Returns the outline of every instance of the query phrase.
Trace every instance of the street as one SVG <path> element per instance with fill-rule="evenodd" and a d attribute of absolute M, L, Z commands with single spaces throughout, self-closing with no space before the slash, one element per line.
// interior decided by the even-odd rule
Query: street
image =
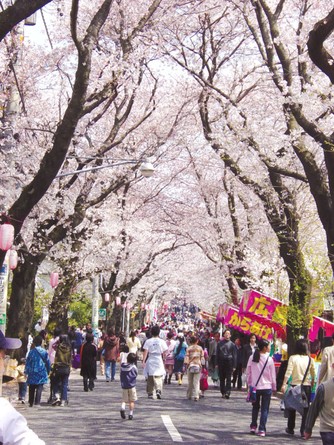
<path fill-rule="evenodd" d="M 93 392 L 84 393 L 79 370 L 73 370 L 70 379 L 69 405 L 65 407 L 52 407 L 46 403 L 49 393 L 49 387 L 45 388 L 42 397 L 42 406 L 31 408 L 27 405 L 16 405 L 17 409 L 26 417 L 29 426 L 49 445 L 90 445 L 121 444 L 171 444 L 181 442 L 198 445 L 223 444 L 229 445 L 262 443 L 266 444 L 281 443 L 288 444 L 305 443 L 298 434 L 301 416 L 297 415 L 295 436 L 290 437 L 285 434 L 286 422 L 279 407 L 279 401 L 276 397 L 272 399 L 267 427 L 267 437 L 250 436 L 249 429 L 251 414 L 251 405 L 245 401 L 247 391 L 233 391 L 230 400 L 221 399 L 219 390 L 211 388 L 205 393 L 205 397 L 197 402 L 186 400 L 186 378 L 180 387 L 173 378 L 171 385 L 165 385 L 162 400 L 151 400 L 147 398 L 144 380 L 139 363 L 140 376 L 137 381 L 138 402 L 136 403 L 133 420 L 124 420 L 120 418 L 121 390 L 118 373 L 117 381 L 106 383 L 103 377 L 99 375 Z M 311 445 L 321 444 L 317 422 L 312 437 L 307 443 Z M 11 391 L 13 396 L 13 388 L 4 386 L 4 396 Z"/>

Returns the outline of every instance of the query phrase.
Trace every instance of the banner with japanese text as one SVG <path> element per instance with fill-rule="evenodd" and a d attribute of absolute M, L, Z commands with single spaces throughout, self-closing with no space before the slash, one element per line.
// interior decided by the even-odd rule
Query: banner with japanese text
<path fill-rule="evenodd" d="M 263 338 L 269 340 L 273 339 L 273 333 L 271 327 L 265 324 L 265 322 L 261 322 L 251 317 L 241 315 L 238 309 L 228 305 L 229 304 L 225 303 L 220 305 L 217 316 L 217 321 L 224 323 L 224 325 L 242 332 L 247 335 L 254 334 L 259 338 Z"/>
<path fill-rule="evenodd" d="M 287 313 L 287 305 L 276 299 L 267 296 L 255 290 L 249 290 L 244 293 L 239 309 L 239 315 L 250 318 L 266 325 L 276 331 L 279 337 L 284 338 L 285 336 L 285 332 Z"/>

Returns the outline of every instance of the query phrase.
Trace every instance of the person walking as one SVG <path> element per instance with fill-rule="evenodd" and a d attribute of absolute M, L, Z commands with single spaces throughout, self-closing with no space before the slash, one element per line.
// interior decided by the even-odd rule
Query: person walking
<path fill-rule="evenodd" d="M 25 400 L 27 391 L 27 377 L 24 372 L 25 368 L 26 359 L 25 357 L 20 359 L 21 364 L 16 367 L 18 374 L 17 379 L 19 392 L 18 397 L 18 401 L 22 403 L 23 404 L 25 404 Z"/>
<path fill-rule="evenodd" d="M 323 445 L 334 445 L 334 378 L 332 378 L 319 385 L 314 400 L 310 406 L 305 423 L 304 437 L 307 441 L 312 435 L 312 431 L 317 417 L 320 416 L 320 434 Z M 334 372 L 334 360 L 331 366 Z"/>
<path fill-rule="evenodd" d="M 137 336 L 135 331 L 131 331 L 129 336 L 127 339 L 126 343 L 129 349 L 128 353 L 132 353 L 136 355 L 136 360 L 135 364 L 137 365 L 137 356 L 138 352 L 141 348 L 141 343 L 138 337 Z"/>
<path fill-rule="evenodd" d="M 41 397 L 43 389 L 43 385 L 48 382 L 48 375 L 51 369 L 51 366 L 47 351 L 41 347 L 43 341 L 42 337 L 38 335 L 34 338 L 32 346 L 26 360 L 25 373 L 27 376 L 27 383 L 29 386 L 29 394 L 28 398 L 29 406 L 31 407 L 35 405 L 39 406 L 41 402 Z"/>
<path fill-rule="evenodd" d="M 128 353 L 127 358 L 127 362 L 121 364 L 120 378 L 121 382 L 122 390 L 122 401 L 120 413 L 122 418 L 124 419 L 126 418 L 125 411 L 126 404 L 130 405 L 129 406 L 129 412 L 128 419 L 133 421 L 133 416 L 135 401 L 137 401 L 136 386 L 136 379 L 138 374 L 138 370 L 135 364 L 136 360 L 136 353 Z"/>
<path fill-rule="evenodd" d="M 236 369 L 233 371 L 232 382 L 233 387 L 234 389 L 237 385 L 237 389 L 242 389 L 242 377 L 243 357 L 243 346 L 242 346 L 240 338 L 238 338 L 240 337 L 236 338 L 234 343 L 237 351 L 237 360 Z"/>
<path fill-rule="evenodd" d="M 57 348 L 53 366 L 54 380 L 54 387 L 55 399 L 52 403 L 53 406 L 64 406 L 68 404 L 68 388 L 69 378 L 71 367 L 72 352 L 72 348 L 71 343 L 67 335 L 60 335 L 59 339 L 59 343 Z"/>
<path fill-rule="evenodd" d="M 209 354 L 208 361 L 208 366 L 209 376 L 211 377 L 213 384 L 215 388 L 218 388 L 219 376 L 217 360 L 217 346 L 220 340 L 220 334 L 219 332 L 215 332 L 213 337 L 210 341 L 209 343 L 208 356 Z"/>
<path fill-rule="evenodd" d="M 179 333 L 177 337 L 177 338 L 174 349 L 174 372 L 178 381 L 178 384 L 181 385 L 182 383 L 183 376 L 184 370 L 184 361 L 188 345 L 185 341 L 183 333 Z"/>
<path fill-rule="evenodd" d="M 190 401 L 192 398 L 196 401 L 200 400 L 199 399 L 200 393 L 200 380 L 202 365 L 204 362 L 204 352 L 202 347 L 198 345 L 198 338 L 192 335 L 189 340 L 189 346 L 186 351 L 186 354 L 184 362 L 187 368 L 188 386 L 187 393 L 187 397 Z"/>
<path fill-rule="evenodd" d="M 257 348 L 258 350 L 257 339 L 255 334 L 251 334 L 249 338 L 249 343 L 245 344 L 243 347 L 243 357 L 242 372 L 245 372 L 246 370 L 249 358 L 254 353 Z"/>
<path fill-rule="evenodd" d="M 97 369 L 96 359 L 97 355 L 97 349 L 94 343 L 94 334 L 86 334 L 86 342 L 82 345 L 81 350 L 81 367 L 80 374 L 83 378 L 84 392 L 93 391 L 94 387 L 94 380 L 96 379 Z"/>
<path fill-rule="evenodd" d="M 231 333 L 229 329 L 226 329 L 224 333 L 223 338 L 217 345 L 217 362 L 219 374 L 220 384 L 220 389 L 222 397 L 228 399 L 230 398 L 231 388 L 231 380 L 233 371 L 236 369 L 237 361 L 237 352 L 236 348 L 234 344 L 231 340 Z"/>
<path fill-rule="evenodd" d="M 158 325 L 156 325 L 151 328 L 151 338 L 147 339 L 143 346 L 144 351 L 143 354 L 143 360 L 144 374 L 147 379 L 147 393 L 149 398 L 153 398 L 153 391 L 156 391 L 156 399 L 162 399 L 163 378 L 164 380 L 165 370 L 162 358 L 162 354 L 168 349 L 166 342 L 159 338 L 160 329 Z"/>
<path fill-rule="evenodd" d="M 334 363 L 334 332 L 332 336 L 333 345 L 325 348 L 324 349 L 322 353 L 322 357 L 321 364 L 319 372 L 319 376 L 318 380 L 319 384 L 331 379 L 334 377 L 334 370 L 332 366 L 332 363 Z"/>
<path fill-rule="evenodd" d="M 104 341 L 106 337 L 106 334 L 103 330 L 102 333 L 98 341 L 97 356 L 97 361 L 99 361 L 100 366 L 100 370 L 101 376 L 104 376 L 105 374 L 105 366 L 104 351 L 102 354 L 103 349 Z"/>
<path fill-rule="evenodd" d="M 315 364 L 313 358 L 310 357 L 309 350 L 308 341 L 304 339 L 300 339 L 296 341 L 295 350 L 295 354 L 289 357 L 288 363 L 281 390 L 285 393 L 288 380 L 291 378 L 291 386 L 302 385 L 308 401 L 310 405 L 311 389 L 314 383 L 315 377 Z M 288 409 L 288 421 L 286 431 L 287 434 L 294 435 L 295 422 L 296 418 L 296 410 Z M 300 433 L 303 438 L 304 435 L 305 423 L 309 407 L 304 408 L 300 429 Z"/>
<path fill-rule="evenodd" d="M 175 340 L 172 338 L 174 337 L 172 332 L 168 332 L 167 334 L 167 338 L 166 343 L 168 348 L 165 352 L 163 358 L 166 373 L 164 383 L 167 384 L 171 384 L 171 379 L 173 374 L 174 364 L 174 356 Z"/>
<path fill-rule="evenodd" d="M 107 330 L 107 335 L 104 341 L 103 350 L 104 348 L 105 372 L 106 382 L 114 381 L 116 372 L 116 362 L 120 352 L 120 339 L 115 335 L 115 331 L 111 328 Z"/>
<path fill-rule="evenodd" d="M 251 434 L 255 434 L 258 426 L 258 414 L 261 409 L 259 427 L 257 433 L 258 436 L 264 437 L 266 434 L 266 426 L 269 412 L 269 408 L 272 394 L 273 391 L 276 391 L 276 375 L 275 366 L 273 360 L 269 355 L 270 349 L 270 344 L 267 340 L 261 339 L 259 341 L 259 347 L 249 359 L 246 369 L 246 377 L 248 386 L 256 387 L 256 399 L 254 403 L 252 403 L 252 418 L 250 426 L 250 430 Z"/>

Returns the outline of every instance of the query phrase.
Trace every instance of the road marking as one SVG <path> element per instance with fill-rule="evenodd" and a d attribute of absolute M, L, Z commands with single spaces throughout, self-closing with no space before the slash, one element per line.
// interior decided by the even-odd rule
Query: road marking
<path fill-rule="evenodd" d="M 183 440 L 181 436 L 174 425 L 169 415 L 161 415 L 161 417 L 166 428 L 171 437 L 174 442 L 183 442 Z"/>

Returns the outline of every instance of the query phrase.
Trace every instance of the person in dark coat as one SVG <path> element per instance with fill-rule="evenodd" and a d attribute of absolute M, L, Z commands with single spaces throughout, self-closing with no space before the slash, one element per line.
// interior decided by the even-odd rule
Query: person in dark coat
<path fill-rule="evenodd" d="M 115 380 L 116 368 L 116 361 L 119 356 L 120 352 L 120 339 L 115 334 L 114 330 L 111 327 L 107 332 L 107 337 L 105 338 L 103 348 L 104 348 L 105 368 L 105 374 L 107 382 Z"/>
<path fill-rule="evenodd" d="M 236 368 L 233 373 L 233 377 L 232 381 L 233 387 L 234 389 L 237 385 L 238 390 L 242 388 L 242 375 L 243 355 L 243 346 L 242 346 L 240 338 L 238 338 L 240 337 L 236 338 L 234 343 L 237 350 L 237 364 Z"/>
<path fill-rule="evenodd" d="M 94 387 L 94 381 L 96 378 L 97 370 L 96 361 L 97 353 L 97 349 L 94 343 L 93 344 L 94 338 L 94 334 L 86 334 L 86 342 L 82 345 L 81 350 L 81 369 L 80 374 L 83 378 L 84 392 L 93 391 Z"/>
<path fill-rule="evenodd" d="M 54 388 L 55 400 L 53 400 L 52 405 L 64 406 L 68 404 L 68 385 L 69 377 L 71 369 L 71 363 L 72 355 L 71 344 L 68 335 L 60 335 L 55 357 L 53 373 L 54 373 L 54 378 L 53 382 Z"/>
<path fill-rule="evenodd" d="M 249 339 L 249 343 L 243 346 L 243 356 L 242 371 L 245 372 L 248 362 L 250 356 L 254 353 L 257 348 L 258 350 L 257 342 L 256 344 L 257 339 L 255 334 L 251 334 Z"/>
<path fill-rule="evenodd" d="M 230 399 L 232 372 L 236 369 L 237 363 L 237 350 L 234 344 L 231 340 L 231 333 L 228 329 L 224 331 L 223 339 L 217 344 L 217 363 L 219 372 L 220 384 L 220 390 L 223 398 Z"/>

